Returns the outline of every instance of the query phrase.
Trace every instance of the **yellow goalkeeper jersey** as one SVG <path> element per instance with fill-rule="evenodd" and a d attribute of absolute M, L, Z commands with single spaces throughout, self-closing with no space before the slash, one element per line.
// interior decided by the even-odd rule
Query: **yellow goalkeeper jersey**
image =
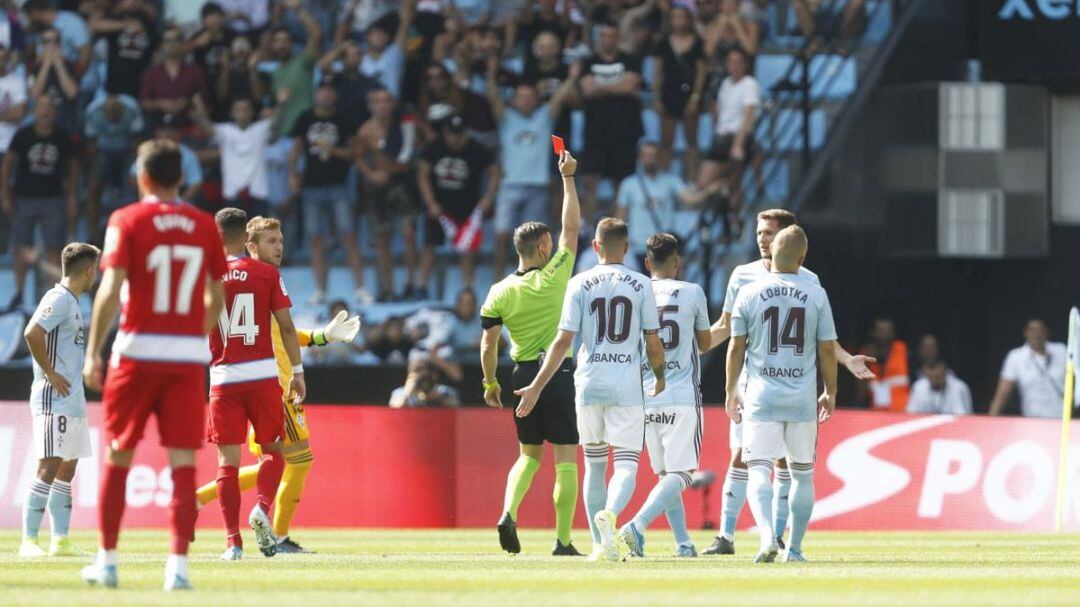
<path fill-rule="evenodd" d="M 284 346 L 279 326 L 276 319 L 271 318 L 273 348 L 279 372 L 279 381 L 283 394 L 287 395 L 287 399 L 291 402 L 293 395 L 288 391 L 293 377 L 292 366 Z M 299 345 L 302 348 L 313 344 L 313 332 L 296 328 Z"/>

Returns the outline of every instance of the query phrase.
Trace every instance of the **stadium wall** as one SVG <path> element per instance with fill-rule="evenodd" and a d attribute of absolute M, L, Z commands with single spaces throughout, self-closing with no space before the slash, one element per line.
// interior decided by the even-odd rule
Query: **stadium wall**
<path fill-rule="evenodd" d="M 1052 528 L 1060 425 L 1058 421 L 977 417 L 921 416 L 843 410 L 820 430 L 815 528 L 857 530 L 910 530 L 927 529 L 1044 531 Z M 306 406 L 316 458 L 296 523 L 300 526 L 419 528 L 492 526 L 499 516 L 506 471 L 518 455 L 510 410 L 462 409 L 391 410 L 384 407 L 344 407 Z M 21 402 L 0 401 L 0 528 L 20 525 L 20 505 L 35 468 L 28 406 Z M 134 527 L 163 527 L 171 485 L 164 452 L 156 446 L 157 432 L 151 423 L 129 478 L 125 524 Z M 696 529 L 716 518 L 720 503 L 720 484 L 728 459 L 728 424 L 722 408 L 706 409 L 702 468 L 716 472 L 717 480 L 708 490 L 692 489 L 685 496 L 689 524 Z M 553 479 L 550 454 L 519 514 L 522 526 L 552 526 L 551 490 Z M 74 525 L 93 528 L 101 456 L 83 462 L 76 479 Z M 1068 528 L 1080 530 L 1080 422 L 1075 422 L 1070 446 Z M 640 506 L 654 480 L 644 457 L 630 511 Z M 202 449 L 198 462 L 201 480 L 213 480 L 215 469 L 213 449 Z M 96 454 L 102 453 L 101 407 L 94 404 L 89 409 Z M 213 505 L 198 518 L 202 529 L 220 529 L 220 511 Z M 749 511 L 744 511 L 741 527 L 751 526 Z M 578 527 L 585 525 L 584 513 L 579 510 Z M 254 498 L 249 492 L 244 505 L 250 507 Z"/>

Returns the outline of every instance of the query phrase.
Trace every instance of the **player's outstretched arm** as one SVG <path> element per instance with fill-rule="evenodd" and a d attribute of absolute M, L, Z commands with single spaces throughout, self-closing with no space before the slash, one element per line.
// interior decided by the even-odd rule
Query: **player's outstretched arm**
<path fill-rule="evenodd" d="M 818 341 L 818 364 L 824 387 L 824 391 L 819 399 L 819 423 L 823 423 L 830 418 L 836 406 L 837 384 L 837 348 L 835 340 Z"/>
<path fill-rule="evenodd" d="M 500 409 L 504 406 L 501 401 L 501 388 L 497 379 L 498 351 L 501 335 L 502 325 L 497 325 L 484 329 L 481 339 L 480 351 L 484 391 L 484 401 L 487 406 Z"/>
<path fill-rule="evenodd" d="M 310 331 L 297 329 L 298 339 L 302 347 L 309 345 L 321 346 L 331 343 L 352 343 L 359 332 L 362 324 L 359 315 L 349 316 L 346 310 L 341 310 L 323 328 Z"/>
<path fill-rule="evenodd" d="M 835 356 L 838 364 L 843 365 L 855 378 L 863 380 L 870 380 L 875 378 L 874 373 L 868 369 L 868 364 L 876 362 L 876 358 L 863 355 L 853 355 L 849 353 L 840 345 L 838 341 L 833 341 Z"/>
<path fill-rule="evenodd" d="M 293 369 L 293 378 L 289 389 L 295 396 L 296 402 L 302 402 L 306 396 L 306 388 L 302 363 L 302 358 L 296 329 L 292 320 L 290 311 L 288 307 L 273 311 L 273 315 L 278 324 L 283 344 Z"/>
<path fill-rule="evenodd" d="M 559 170 L 562 177 L 564 193 L 561 218 L 562 226 L 559 241 L 559 248 L 567 250 L 576 256 L 578 247 L 578 237 L 580 229 L 581 211 L 575 180 L 575 175 L 577 167 L 577 161 L 568 151 L 564 151 L 559 161 Z"/>
<path fill-rule="evenodd" d="M 97 392 L 101 392 L 103 365 L 101 353 L 106 335 L 116 316 L 120 303 L 120 290 L 126 278 L 126 270 L 116 267 L 109 267 L 104 270 L 98 290 L 93 303 L 91 320 L 83 372 L 83 377 L 86 387 Z"/>
<path fill-rule="evenodd" d="M 742 372 L 747 346 L 747 335 L 741 335 L 733 338 L 729 341 L 726 362 L 726 397 L 725 406 L 728 416 L 737 423 L 741 420 L 740 408 L 741 404 L 737 388 L 738 379 Z"/>
<path fill-rule="evenodd" d="M 530 385 L 515 391 L 515 395 L 520 396 L 521 400 L 515 412 L 517 417 L 524 418 L 533 410 L 540 394 L 549 382 L 565 358 L 567 352 L 572 344 L 576 333 L 560 329 L 555 339 L 550 346 L 546 354 L 545 359 L 538 373 Z"/>
<path fill-rule="evenodd" d="M 657 331 L 647 331 L 644 335 L 646 350 L 646 354 L 656 381 L 654 389 L 648 396 L 655 396 L 663 392 L 666 387 L 665 379 L 666 363 L 663 346 Z"/>
<path fill-rule="evenodd" d="M 730 312 L 724 312 L 721 316 L 709 329 L 710 339 L 708 347 L 702 348 L 700 352 L 704 353 L 723 344 L 730 336 L 731 330 Z"/>

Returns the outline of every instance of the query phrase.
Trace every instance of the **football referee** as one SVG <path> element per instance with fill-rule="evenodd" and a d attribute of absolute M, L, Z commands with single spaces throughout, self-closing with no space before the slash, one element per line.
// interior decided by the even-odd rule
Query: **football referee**
<path fill-rule="evenodd" d="M 562 231 L 555 251 L 550 227 L 540 222 L 527 222 L 515 228 L 513 242 L 519 259 L 518 270 L 492 286 L 481 309 L 481 320 L 484 331 L 481 344 L 481 358 L 485 401 L 488 406 L 502 409 L 501 388 L 496 378 L 499 342 L 503 325 L 508 330 L 511 347 L 511 356 L 515 363 L 510 392 L 530 384 L 543 362 L 544 350 L 555 338 L 565 292 L 574 267 L 580 223 L 580 207 L 574 179 L 577 162 L 567 151 L 562 153 L 558 165 L 563 181 Z M 578 493 L 577 447 L 579 438 L 576 421 L 572 358 L 569 354 L 532 412 L 524 417 L 514 416 L 521 453 L 508 474 L 503 513 L 497 527 L 502 550 L 515 554 L 521 551 L 516 529 L 518 508 L 540 466 L 545 441 L 553 444 L 556 476 L 553 497 L 556 513 L 557 538 L 551 553 L 556 556 L 581 556 L 570 540 Z"/>

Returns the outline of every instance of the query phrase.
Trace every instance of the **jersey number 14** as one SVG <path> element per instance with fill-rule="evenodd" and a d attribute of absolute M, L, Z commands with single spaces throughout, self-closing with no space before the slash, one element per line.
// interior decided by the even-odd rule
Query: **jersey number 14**
<path fill-rule="evenodd" d="M 237 293 L 234 297 L 232 303 L 232 310 L 227 310 L 228 306 L 223 307 L 219 320 L 219 326 L 224 340 L 237 337 L 242 338 L 245 345 L 254 345 L 260 332 L 256 319 L 254 293 Z"/>
<path fill-rule="evenodd" d="M 805 324 L 806 310 L 802 307 L 793 307 L 788 310 L 782 324 L 780 320 L 780 308 L 775 305 L 766 309 L 763 314 L 763 322 L 767 325 L 769 344 L 769 353 L 774 354 L 778 353 L 780 346 L 793 348 L 796 355 L 802 355 L 804 351 L 805 337 Z"/>

